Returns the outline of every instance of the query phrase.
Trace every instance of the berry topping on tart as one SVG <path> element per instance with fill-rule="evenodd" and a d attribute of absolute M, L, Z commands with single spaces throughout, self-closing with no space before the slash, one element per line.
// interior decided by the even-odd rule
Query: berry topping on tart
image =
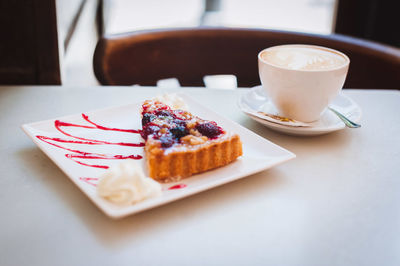
<path fill-rule="evenodd" d="M 147 101 L 143 104 L 142 119 L 142 125 L 143 129 L 141 135 L 146 141 L 150 135 L 154 140 L 160 140 L 161 147 L 168 148 L 176 144 L 182 143 L 181 139 L 188 135 L 192 135 L 198 137 L 204 136 L 208 139 L 214 139 L 225 132 L 218 126 L 216 122 L 204 120 L 197 117 L 186 111 L 180 110 L 172 110 L 166 105 L 157 101 Z"/>
<path fill-rule="evenodd" d="M 205 120 L 191 114 L 190 112 L 178 109 L 174 110 L 162 102 L 155 100 L 146 100 L 142 106 L 142 127 L 141 136 L 146 140 L 145 147 L 146 159 L 150 177 L 162 181 L 176 181 L 182 178 L 228 164 L 233 161 L 242 154 L 242 144 L 238 135 L 225 132 L 216 122 Z"/>

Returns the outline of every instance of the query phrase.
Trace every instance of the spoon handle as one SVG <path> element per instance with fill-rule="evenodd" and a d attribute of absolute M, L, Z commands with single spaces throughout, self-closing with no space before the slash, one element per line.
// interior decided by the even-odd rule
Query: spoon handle
<path fill-rule="evenodd" d="M 361 127 L 361 125 L 356 123 L 352 121 L 342 114 L 336 110 L 330 107 L 327 108 L 332 111 L 334 113 L 344 122 L 347 127 L 352 128 L 357 128 Z"/>

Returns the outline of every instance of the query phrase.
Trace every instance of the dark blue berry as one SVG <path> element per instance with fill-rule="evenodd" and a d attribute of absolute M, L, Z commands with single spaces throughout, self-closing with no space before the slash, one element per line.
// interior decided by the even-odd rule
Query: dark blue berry
<path fill-rule="evenodd" d="M 150 134 L 151 135 L 158 133 L 160 131 L 160 127 L 154 125 L 150 125 L 148 126 L 147 126 L 142 130 L 141 135 L 143 138 L 147 140 L 147 138 Z"/>
<path fill-rule="evenodd" d="M 163 148 L 167 148 L 172 146 L 175 142 L 172 136 L 170 135 L 162 135 L 159 139 L 161 143 L 161 145 Z"/>
<path fill-rule="evenodd" d="M 173 120 L 173 124 L 174 122 L 177 126 L 186 127 L 187 122 L 183 120 L 178 119 L 174 119 L 176 120 Z"/>
<path fill-rule="evenodd" d="M 171 129 L 170 130 L 171 134 L 176 138 L 179 139 L 189 134 L 188 130 L 183 126 L 181 126 L 177 125 L 177 126 Z"/>
<path fill-rule="evenodd" d="M 153 114 L 147 113 L 145 113 L 142 118 L 142 126 L 143 126 L 152 121 L 157 117 Z"/>
<path fill-rule="evenodd" d="M 197 130 L 203 135 L 208 137 L 209 138 L 214 138 L 221 134 L 223 132 L 222 129 L 215 124 L 210 122 L 205 122 L 207 123 L 198 124 L 196 127 Z"/>
<path fill-rule="evenodd" d="M 156 115 L 159 116 L 169 117 L 173 115 L 170 111 L 166 110 L 160 110 L 156 112 Z"/>

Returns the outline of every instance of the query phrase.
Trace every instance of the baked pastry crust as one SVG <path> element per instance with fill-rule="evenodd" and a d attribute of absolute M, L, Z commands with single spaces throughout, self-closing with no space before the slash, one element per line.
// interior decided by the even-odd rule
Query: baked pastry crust
<path fill-rule="evenodd" d="M 169 137 L 171 132 L 162 128 L 170 129 L 174 134 L 176 125 L 173 119 L 164 119 L 162 123 L 155 118 L 149 125 L 148 121 L 143 122 L 143 117 L 147 117 L 146 113 L 150 113 L 156 115 L 159 109 L 175 112 L 159 102 L 146 101 L 143 106 L 142 116 L 143 132 L 151 123 L 153 126 L 160 126 L 161 130 L 157 133 L 147 134 L 148 132 L 141 135 L 146 139 L 145 148 L 145 155 L 149 176 L 159 181 L 166 182 L 178 181 L 182 178 L 188 177 L 194 174 L 203 172 L 223 166 L 232 162 L 242 155 L 242 144 L 239 135 L 226 132 L 214 122 L 207 121 L 194 116 L 188 112 L 184 112 L 185 130 L 186 133 L 178 134 L 179 138 L 175 137 L 172 145 L 168 142 L 165 146 L 163 142 L 165 138 L 163 134 Z M 203 130 L 201 125 L 206 125 L 219 132 L 213 134 Z M 180 114 L 178 110 L 178 116 L 182 118 Z"/>

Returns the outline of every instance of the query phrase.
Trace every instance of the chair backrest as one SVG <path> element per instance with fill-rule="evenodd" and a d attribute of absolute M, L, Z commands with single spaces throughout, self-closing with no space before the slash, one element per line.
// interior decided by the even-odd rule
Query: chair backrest
<path fill-rule="evenodd" d="M 176 77 L 183 86 L 202 86 L 204 75 L 231 74 L 236 75 L 239 87 L 250 87 L 260 84 L 257 66 L 257 53 L 267 47 L 284 44 L 310 44 L 324 46 L 339 50 L 348 55 L 351 61 L 349 74 L 345 84 L 345 88 L 373 88 L 400 89 L 400 49 L 368 41 L 340 35 L 321 35 L 269 30 L 218 28 L 193 28 L 183 29 L 141 31 L 123 34 L 105 36 L 100 39 L 96 47 L 93 64 L 96 77 L 103 85 L 156 85 L 157 80 Z"/>

